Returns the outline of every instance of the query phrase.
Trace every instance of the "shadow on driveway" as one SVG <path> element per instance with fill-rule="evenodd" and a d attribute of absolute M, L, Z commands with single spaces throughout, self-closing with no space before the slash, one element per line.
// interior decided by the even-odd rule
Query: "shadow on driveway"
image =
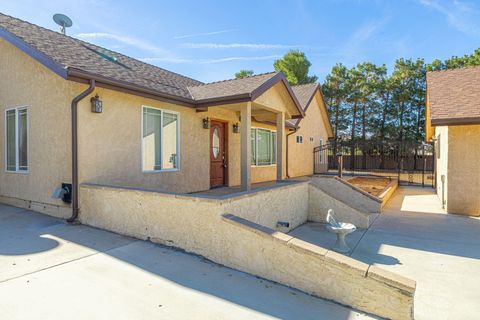
<path fill-rule="evenodd" d="M 67 225 L 61 220 L 21 209 L 0 205 L 0 295 L 5 297 L 3 312 L 9 318 L 22 318 L 42 314 L 51 318 L 65 318 L 72 315 L 82 318 L 114 317 L 120 319 L 164 317 L 170 319 L 200 318 L 237 319 L 347 319 L 377 319 L 337 304 L 310 296 L 295 289 L 290 288 L 215 264 L 200 257 L 169 248 L 81 225 Z M 80 300 L 82 305 L 91 308 L 84 308 L 77 305 Z"/>

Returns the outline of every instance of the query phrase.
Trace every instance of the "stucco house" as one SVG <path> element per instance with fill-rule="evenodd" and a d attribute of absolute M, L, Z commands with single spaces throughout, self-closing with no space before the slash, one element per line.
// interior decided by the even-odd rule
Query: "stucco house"
<path fill-rule="evenodd" d="M 307 84 L 301 85 L 293 86 L 293 90 L 305 113 L 304 118 L 299 119 L 287 120 L 291 127 L 291 131 L 287 136 L 287 146 L 288 150 L 287 165 L 287 175 L 290 177 L 307 176 L 312 174 L 314 165 L 313 154 L 313 148 L 327 144 L 329 138 L 333 138 L 333 133 L 320 85 L 316 84 Z M 322 157 L 317 165 L 321 165 L 321 169 L 317 168 L 317 172 L 328 171 L 328 157 Z"/>
<path fill-rule="evenodd" d="M 222 186 L 240 186 L 247 191 L 253 183 L 313 174 L 313 148 L 327 141 L 332 132 L 321 90 L 317 84 L 291 87 L 282 73 L 271 72 L 246 78 L 205 83 L 150 65 L 126 56 L 0 13 L 0 104 L 5 114 L 0 124 L 4 145 L 0 150 L 0 157 L 5 169 L 0 172 L 0 201 L 20 205 L 24 202 L 31 208 L 57 216 L 68 218 L 73 207 L 73 217 L 78 213 L 79 185 L 85 182 L 185 194 Z M 72 206 L 52 197 L 52 192 L 62 186 L 72 189 Z"/>
<path fill-rule="evenodd" d="M 480 67 L 465 68 L 431 72 L 427 72 L 426 136 L 427 140 L 433 139 L 435 143 L 436 159 L 436 181 L 437 193 L 446 209 L 450 213 L 478 216 L 480 215 L 480 85 Z"/>

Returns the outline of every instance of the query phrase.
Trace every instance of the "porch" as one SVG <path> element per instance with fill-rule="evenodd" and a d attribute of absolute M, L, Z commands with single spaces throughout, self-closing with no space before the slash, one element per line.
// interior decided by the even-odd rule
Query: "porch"
<path fill-rule="evenodd" d="M 226 199 L 232 197 L 254 193 L 291 185 L 307 181 L 311 178 L 308 177 L 300 177 L 298 178 L 285 180 L 273 181 L 254 183 L 251 184 L 250 190 L 247 191 L 240 186 L 225 187 L 213 188 L 209 190 L 199 192 L 195 192 L 188 194 L 195 197 L 217 199 Z"/>
<path fill-rule="evenodd" d="M 200 101 L 196 108 L 196 112 L 203 116 L 204 128 L 210 129 L 210 187 L 223 186 L 235 186 L 239 185 L 241 190 L 248 191 L 252 189 L 252 165 L 256 169 L 270 167 L 269 173 L 275 172 L 274 177 L 269 174 L 256 180 L 260 182 L 272 180 L 282 181 L 286 175 L 286 120 L 302 118 L 304 113 L 296 97 L 292 91 L 283 73 L 272 73 L 239 79 L 229 80 L 196 87 L 191 93 Z M 259 137 L 260 132 L 268 131 L 267 135 Z M 221 116 L 229 113 L 225 118 Z M 235 133 L 231 137 L 230 132 Z"/>

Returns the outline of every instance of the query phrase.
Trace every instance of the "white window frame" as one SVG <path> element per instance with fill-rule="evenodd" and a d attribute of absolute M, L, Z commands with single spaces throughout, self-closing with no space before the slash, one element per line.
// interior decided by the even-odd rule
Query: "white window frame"
<path fill-rule="evenodd" d="M 175 172 L 180 171 L 180 131 L 181 133 L 180 126 L 180 113 L 178 112 L 160 108 L 148 106 L 146 105 L 142 105 L 141 112 L 141 130 L 140 134 L 141 144 L 141 168 L 143 173 L 169 172 Z M 177 145 L 176 143 L 177 151 L 177 168 L 173 168 L 153 170 L 145 170 L 144 165 L 144 141 L 143 137 L 144 109 L 153 109 L 161 111 L 161 115 L 160 120 L 161 124 L 160 137 L 161 141 L 160 160 L 161 166 L 163 166 L 163 145 L 164 141 L 163 136 L 163 116 L 164 112 L 177 115 Z"/>
<path fill-rule="evenodd" d="M 296 135 L 296 144 L 303 144 L 303 136 L 301 135 Z M 300 139 L 300 143 L 299 141 Z"/>
<path fill-rule="evenodd" d="M 30 155 L 29 148 L 30 150 L 29 127 L 29 122 L 30 114 L 28 106 L 20 106 L 16 107 L 8 108 L 5 111 L 4 121 L 5 119 L 5 137 L 4 141 L 5 145 L 5 166 L 4 168 L 6 173 L 28 174 L 30 171 Z M 20 151 L 18 138 L 19 138 L 18 130 L 19 126 L 19 120 L 18 113 L 23 110 L 27 110 L 27 123 L 26 127 L 27 131 L 27 170 L 19 170 L 19 155 Z M 8 170 L 7 147 L 7 115 L 8 111 L 12 111 L 13 109 L 15 112 L 15 170 Z"/>
<path fill-rule="evenodd" d="M 271 160 L 275 161 L 275 163 L 267 164 L 258 164 L 258 144 L 256 139 L 255 144 L 255 162 L 254 164 L 252 160 L 251 166 L 254 167 L 263 167 L 276 166 L 277 164 L 277 158 L 276 160 L 277 154 L 277 143 L 273 143 L 273 150 L 275 150 L 275 155 L 274 159 Z M 277 132 L 276 130 L 272 130 L 267 128 L 255 127 L 251 127 L 251 130 L 255 130 L 256 133 L 258 129 L 259 130 L 269 131 L 271 135 L 273 133 L 274 133 L 276 137 L 274 142 L 278 141 L 276 139 L 278 139 Z M 269 136 L 272 137 L 272 135 Z M 257 138 L 257 133 L 256 136 Z"/>

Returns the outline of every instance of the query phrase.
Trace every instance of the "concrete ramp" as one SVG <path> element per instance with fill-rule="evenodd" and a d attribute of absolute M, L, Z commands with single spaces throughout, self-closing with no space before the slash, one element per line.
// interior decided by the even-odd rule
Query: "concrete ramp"
<path fill-rule="evenodd" d="M 319 297 L 329 299 L 354 308 L 389 319 L 413 319 L 414 297 L 416 285 L 415 281 L 385 270 L 375 266 L 364 263 L 286 234 L 282 233 L 230 214 L 224 214 L 222 217 L 225 224 L 222 228 L 228 229 L 229 236 L 224 239 L 224 244 L 228 252 L 228 259 L 222 256 L 220 262 L 240 270 L 250 273 L 290 286 Z"/>
<path fill-rule="evenodd" d="M 352 223 L 360 228 L 368 228 L 381 211 L 382 205 L 382 201 L 375 197 L 352 185 L 337 177 L 331 176 L 316 176 L 311 179 L 309 194 L 309 213 L 308 220 L 314 222 L 326 222 L 326 216 L 329 209 L 334 209 L 336 218 L 337 216 L 340 221 Z"/>

